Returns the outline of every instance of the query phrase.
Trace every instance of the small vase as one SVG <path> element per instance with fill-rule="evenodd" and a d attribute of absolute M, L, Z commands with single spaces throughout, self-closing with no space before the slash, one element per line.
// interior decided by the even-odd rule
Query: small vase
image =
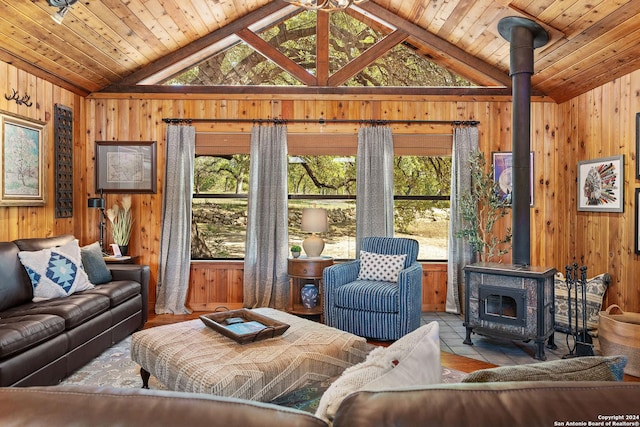
<path fill-rule="evenodd" d="M 128 255 L 128 245 L 119 245 L 120 252 L 122 256 L 124 256 Z"/>
<path fill-rule="evenodd" d="M 316 307 L 318 300 L 318 289 L 315 285 L 311 284 L 305 284 L 301 290 L 301 294 L 302 304 L 304 308 L 311 309 Z"/>
<path fill-rule="evenodd" d="M 292 257 L 294 258 L 298 258 L 300 256 L 301 252 L 293 251 L 292 253 Z"/>

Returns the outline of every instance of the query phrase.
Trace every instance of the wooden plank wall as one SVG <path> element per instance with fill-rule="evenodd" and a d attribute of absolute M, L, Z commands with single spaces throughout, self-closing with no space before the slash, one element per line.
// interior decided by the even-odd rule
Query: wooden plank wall
<path fill-rule="evenodd" d="M 491 152 L 502 150 L 508 151 L 511 143 L 511 99 L 463 99 L 456 97 L 425 98 L 400 96 L 396 97 L 387 96 L 380 100 L 355 96 L 339 99 L 321 96 L 314 100 L 307 99 L 239 96 L 225 98 L 220 95 L 186 95 L 178 99 L 164 99 L 162 95 L 134 95 L 94 94 L 87 99 L 87 143 L 84 157 L 87 163 L 84 177 L 89 193 L 93 187 L 93 146 L 95 140 L 158 140 L 158 193 L 154 195 L 135 195 L 133 208 L 139 230 L 134 233 L 130 247 L 132 253 L 141 255 L 141 261 L 150 265 L 152 272 L 152 299 L 157 281 L 157 264 L 164 170 L 165 128 L 162 118 L 244 118 L 255 119 L 277 117 L 297 119 L 316 119 L 321 118 L 391 120 L 480 120 L 480 145 L 489 157 Z M 211 308 L 210 304 L 224 301 L 207 299 L 212 295 L 219 295 L 222 277 L 239 284 L 239 278 L 225 267 L 220 270 L 212 264 L 194 266 L 197 285 L 192 289 L 190 302 L 193 306 Z M 536 100 L 532 107 L 538 121 L 535 126 L 536 131 L 545 142 L 545 146 L 535 148 L 536 156 L 541 159 L 549 157 L 549 148 L 554 146 L 556 104 Z M 289 125 L 290 132 L 332 133 L 357 132 L 358 124 L 296 124 Z M 430 125 L 403 124 L 393 125 L 393 133 L 434 133 L 451 132 L 450 125 L 428 124 Z M 250 131 L 251 123 L 196 123 L 198 131 L 245 132 Z M 532 245 L 532 260 L 545 264 L 550 253 L 542 244 L 551 241 L 551 237 L 536 232 Z M 438 287 L 437 293 L 427 290 L 423 302 L 424 306 L 442 310 L 444 306 L 444 291 Z M 544 223 L 545 205 L 551 200 L 539 194 L 533 216 L 537 223 Z M 437 276 L 437 281 L 446 280 L 446 273 L 431 266 L 425 272 L 430 283 L 430 276 Z M 535 171 L 541 178 L 549 174 L 542 169 Z M 505 218 L 502 228 L 510 226 L 510 218 Z M 90 227 L 83 230 L 90 236 L 95 230 Z M 234 304 L 238 302 L 230 297 L 227 303 Z M 210 288 L 203 287 L 203 283 L 211 283 Z M 228 288 L 238 295 L 238 289 Z M 111 201 L 117 196 L 109 195 Z"/>
<path fill-rule="evenodd" d="M 196 261 L 191 263 L 190 276 L 190 285 L 189 294 L 187 298 L 189 308 L 195 311 L 213 311 L 217 308 L 223 306 L 230 309 L 242 308 L 243 298 L 243 262 Z"/>
<path fill-rule="evenodd" d="M 70 106 L 74 112 L 74 217 L 66 219 L 54 219 L 53 188 L 53 132 L 49 132 L 47 144 L 47 175 L 49 183 L 46 207 L 0 207 L 0 236 L 1 240 L 72 233 L 84 244 L 98 239 L 98 216 L 94 209 L 86 208 L 86 198 L 94 196 L 94 145 L 96 140 L 158 140 L 158 193 L 134 195 L 133 202 L 136 225 L 130 249 L 142 262 L 151 266 L 151 304 L 154 300 L 157 278 L 165 151 L 163 117 L 238 118 L 315 118 L 480 120 L 480 146 L 488 156 L 494 151 L 509 151 L 511 144 L 511 103 L 509 99 L 449 97 L 431 98 L 401 96 L 380 98 L 351 96 L 337 99 L 328 95 L 306 100 L 296 96 L 279 99 L 271 97 L 204 95 L 181 95 L 169 100 L 163 95 L 118 94 L 96 94 L 84 99 L 0 61 L 0 74 L 7 77 L 0 84 L 8 95 L 12 89 L 29 94 L 34 104 L 30 109 L 0 97 L 0 109 L 52 124 L 54 103 Z M 613 282 L 605 303 L 618 303 L 624 310 L 640 312 L 640 288 L 633 279 L 640 274 L 640 261 L 634 252 L 635 214 L 634 189 L 640 187 L 640 181 L 635 178 L 635 115 L 640 109 L 640 72 L 634 72 L 560 105 L 535 98 L 532 104 L 532 147 L 535 159 L 531 254 L 532 264 L 563 269 L 566 264 L 575 261 L 588 266 L 590 275 L 608 270 Z M 576 164 L 580 160 L 625 154 L 625 213 L 593 213 L 576 211 Z M 218 300 L 219 289 L 202 288 L 203 283 L 230 281 L 235 285 L 227 302 L 233 303 L 238 297 L 239 273 L 210 273 L 201 265 L 195 276 L 191 297 L 203 305 L 209 297 Z M 398 125 L 393 132 L 438 132 L 437 127 Z M 203 125 L 213 131 L 249 131 L 250 125 Z M 302 125 L 295 131 L 332 132 L 331 126 Z M 443 296 L 439 295 L 426 305 L 441 306 Z M 119 199 L 121 195 L 108 194 L 107 205 Z M 426 276 L 444 273 L 425 271 Z M 502 228 L 510 225 L 508 218 Z"/>
<path fill-rule="evenodd" d="M 62 234 L 77 234 L 81 226 L 80 215 L 83 210 L 78 207 L 83 204 L 88 205 L 81 179 L 75 172 L 85 169 L 85 161 L 82 156 L 84 149 L 84 105 L 83 98 L 4 62 L 0 61 L 0 110 L 29 119 L 47 122 L 47 138 L 44 142 L 45 156 L 45 178 L 46 182 L 45 195 L 46 206 L 0 207 L 0 241 L 8 241 L 20 238 L 52 236 Z M 70 218 L 55 218 L 55 199 L 54 176 L 55 171 L 54 154 L 54 137 L 53 124 L 55 104 L 60 104 L 72 109 L 73 114 L 74 172 L 74 216 Z M 19 97 L 29 96 L 30 107 L 25 104 L 19 105 L 13 100 L 7 100 L 4 95 L 11 95 L 15 89 Z"/>
<path fill-rule="evenodd" d="M 635 237 L 638 232 L 635 223 L 635 214 L 640 207 L 634 199 L 635 190 L 640 187 L 640 180 L 635 177 L 638 158 L 636 143 L 636 115 L 640 110 L 640 72 L 636 71 L 586 93 L 560 105 L 558 113 L 558 147 L 553 160 L 557 174 L 558 183 L 554 187 L 555 204 L 559 209 L 556 222 L 552 224 L 555 237 L 553 247 L 565 257 L 556 260 L 559 265 L 566 260 L 588 266 L 589 276 L 605 271 L 610 273 L 612 280 L 604 305 L 617 304 L 627 311 L 640 312 L 640 286 L 637 279 L 640 275 L 640 258 L 635 252 Z M 624 154 L 624 213 L 613 213 L 577 212 L 577 161 L 611 156 Z"/>
<path fill-rule="evenodd" d="M 230 309 L 241 308 L 243 301 L 243 262 L 193 261 L 191 265 L 190 274 L 190 287 L 187 306 L 194 311 L 213 311 L 219 307 L 225 307 Z M 445 311 L 447 279 L 447 262 L 423 263 L 423 272 L 422 311 Z"/>

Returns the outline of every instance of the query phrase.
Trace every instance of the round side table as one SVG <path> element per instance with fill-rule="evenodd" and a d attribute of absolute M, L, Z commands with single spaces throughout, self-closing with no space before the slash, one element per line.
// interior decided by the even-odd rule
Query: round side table
<path fill-rule="evenodd" d="M 298 258 L 288 258 L 288 271 L 290 287 L 290 295 L 289 312 L 297 315 L 314 317 L 318 315 L 323 323 L 323 282 L 322 278 L 324 268 L 333 265 L 333 258 L 329 257 L 318 257 L 316 258 L 300 257 Z M 313 308 L 306 308 L 302 305 L 301 294 L 302 287 L 308 283 L 312 283 L 318 287 L 318 304 Z"/>

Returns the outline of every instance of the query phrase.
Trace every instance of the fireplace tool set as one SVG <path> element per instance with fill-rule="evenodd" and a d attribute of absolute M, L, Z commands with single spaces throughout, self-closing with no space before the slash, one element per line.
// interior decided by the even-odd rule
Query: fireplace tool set
<path fill-rule="evenodd" d="M 569 330 L 567 334 L 567 345 L 569 349 L 569 353 L 562 358 L 568 358 L 594 355 L 592 337 L 587 333 L 586 302 L 586 278 L 587 266 L 580 267 L 580 277 L 578 280 L 578 264 L 574 263 L 572 266 L 568 265 L 565 267 L 566 273 L 566 279 L 568 307 L 568 320 Z M 572 324 L 572 300 L 575 305 L 575 330 Z M 581 299 L 580 303 L 581 309 L 579 313 L 578 306 L 578 288 L 581 287 Z M 573 345 L 570 344 L 570 337 L 573 337 Z M 571 292 L 573 288 L 574 293 L 572 298 Z M 579 325 L 581 319 L 582 329 Z"/>

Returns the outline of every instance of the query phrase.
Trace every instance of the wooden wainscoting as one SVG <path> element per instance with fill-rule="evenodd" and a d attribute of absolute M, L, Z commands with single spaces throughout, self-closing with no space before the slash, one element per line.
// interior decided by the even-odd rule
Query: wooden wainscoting
<path fill-rule="evenodd" d="M 188 307 L 195 311 L 212 311 L 221 306 L 231 309 L 241 308 L 243 300 L 243 261 L 195 261 L 191 263 L 190 280 L 190 287 L 187 302 Z M 447 263 L 443 262 L 433 263 L 423 263 L 422 311 L 445 311 L 447 276 Z"/>
<path fill-rule="evenodd" d="M 447 279 L 447 262 L 437 262 L 432 263 L 422 263 L 422 268 L 423 272 L 422 279 L 422 311 L 436 312 L 440 311 L 444 312 L 446 303 Z"/>
<path fill-rule="evenodd" d="M 222 306 L 232 309 L 242 308 L 243 298 L 243 262 L 239 261 L 195 261 L 191 263 L 190 276 L 190 285 L 189 294 L 187 300 L 187 306 L 195 311 L 213 311 L 218 307 Z"/>

